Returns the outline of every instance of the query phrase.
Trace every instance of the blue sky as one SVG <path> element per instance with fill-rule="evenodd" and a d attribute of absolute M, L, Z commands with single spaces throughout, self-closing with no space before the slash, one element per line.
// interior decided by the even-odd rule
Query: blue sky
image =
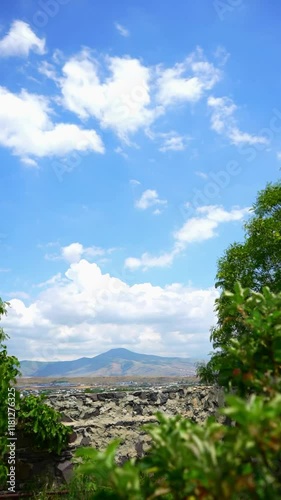
<path fill-rule="evenodd" d="M 0 18 L 0 154 L 1 166 L 0 295 L 12 305 L 3 324 L 11 337 L 10 350 L 21 359 L 71 359 L 86 355 L 93 356 L 110 348 L 123 346 L 136 351 L 164 355 L 203 357 L 210 351 L 209 328 L 214 322 L 213 304 L 217 294 L 214 285 L 217 260 L 231 242 L 243 239 L 243 226 L 258 190 L 280 176 L 281 144 L 280 70 L 278 64 L 281 43 L 279 21 L 281 8 L 278 1 L 231 0 L 154 2 L 132 0 L 93 2 L 89 0 L 2 0 Z"/>

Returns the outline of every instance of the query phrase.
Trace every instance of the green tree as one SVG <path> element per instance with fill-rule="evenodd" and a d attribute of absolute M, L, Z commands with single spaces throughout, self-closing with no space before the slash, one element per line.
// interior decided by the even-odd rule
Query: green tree
<path fill-rule="evenodd" d="M 203 382 L 217 382 L 227 386 L 226 366 L 229 361 L 229 356 L 226 360 L 226 349 L 233 338 L 240 339 L 244 336 L 251 336 L 251 329 L 242 320 L 240 311 L 230 315 L 228 310 L 229 298 L 225 291 L 234 292 L 235 282 L 240 282 L 243 287 L 247 287 L 259 293 L 266 285 L 273 292 L 279 292 L 281 288 L 281 181 L 274 184 L 268 184 L 265 189 L 258 193 L 257 199 L 251 210 L 253 215 L 245 225 L 245 238 L 243 243 L 235 243 L 230 246 L 218 263 L 216 287 L 220 289 L 222 293 L 216 301 L 216 310 L 218 319 L 217 324 L 211 331 L 211 338 L 215 351 L 206 366 L 202 365 L 198 366 L 198 374 Z"/>
<path fill-rule="evenodd" d="M 8 355 L 7 348 L 5 342 L 9 337 L 0 327 L 0 487 L 5 486 L 5 482 L 7 475 L 6 459 L 8 439 L 8 417 L 9 419 L 8 406 L 15 410 L 16 422 L 16 431 L 33 438 L 34 445 L 40 449 L 52 452 L 60 453 L 67 442 L 72 429 L 62 424 L 60 414 L 43 402 L 43 397 L 36 397 L 32 395 L 27 396 L 21 399 L 19 393 L 16 389 L 16 379 L 20 374 L 20 364 L 18 359 L 14 356 Z M 4 302 L 0 299 L 0 318 L 7 313 L 8 302 Z"/>
<path fill-rule="evenodd" d="M 274 294 L 265 287 L 262 293 L 244 289 L 236 283 L 233 293 L 226 293 L 228 299 L 227 312 L 230 316 L 239 312 L 241 318 L 242 326 L 251 330 L 252 337 L 243 337 L 243 344 L 232 338 L 226 349 L 226 354 L 233 365 L 241 367 L 231 371 L 229 377 L 234 381 L 238 378 L 236 395 L 226 395 L 226 406 L 220 413 L 231 420 L 231 425 L 224 425 L 211 418 L 200 425 L 180 416 L 171 418 L 158 414 L 159 425 L 150 425 L 145 427 L 152 438 L 152 446 L 146 457 L 138 461 L 131 459 L 121 467 L 117 465 L 115 456 L 118 443 L 111 443 L 105 451 L 81 448 L 76 452 L 82 462 L 77 467 L 73 483 L 74 492 L 69 498 L 131 500 L 160 499 L 169 500 L 277 500 L 281 497 L 281 469 L 280 465 L 281 445 L 281 294 Z M 252 395 L 245 397 L 245 393 L 251 391 Z"/>
<path fill-rule="evenodd" d="M 2 483 L 6 476 L 7 469 L 4 462 L 4 456 L 7 450 L 7 445 L 8 413 L 7 409 L 8 405 L 9 390 L 16 381 L 16 378 L 19 374 L 19 362 L 16 357 L 8 355 L 5 341 L 9 338 L 2 328 L 0 328 L 0 484 Z M 7 313 L 8 302 L 4 302 L 0 299 L 0 318 Z"/>

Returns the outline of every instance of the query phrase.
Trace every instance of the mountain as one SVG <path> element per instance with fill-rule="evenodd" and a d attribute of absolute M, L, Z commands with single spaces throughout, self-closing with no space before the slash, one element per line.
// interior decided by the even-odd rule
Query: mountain
<path fill-rule="evenodd" d="M 47 362 L 22 360 L 20 363 L 22 376 L 29 377 L 55 377 L 112 376 L 181 376 L 194 375 L 195 371 L 195 360 L 188 358 L 166 357 L 136 353 L 123 348 L 117 348 L 108 351 L 92 358 L 83 357 L 76 360 Z"/>

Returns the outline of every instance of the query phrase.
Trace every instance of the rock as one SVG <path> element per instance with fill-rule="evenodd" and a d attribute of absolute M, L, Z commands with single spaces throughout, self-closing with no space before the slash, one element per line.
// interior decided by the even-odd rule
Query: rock
<path fill-rule="evenodd" d="M 201 386 L 183 388 L 165 388 L 161 390 L 140 390 L 130 392 L 102 393 L 72 394 L 52 396 L 48 397 L 48 404 L 59 411 L 63 422 L 73 429 L 68 445 L 59 458 L 48 455 L 48 461 L 42 456 L 30 454 L 30 447 L 28 442 L 18 441 L 18 444 L 26 444 L 26 447 L 17 448 L 17 458 L 29 464 L 28 471 L 38 469 L 43 471 L 49 469 L 51 462 L 53 471 L 59 473 L 60 480 L 69 481 L 72 473 L 71 459 L 77 447 L 90 446 L 99 449 L 104 449 L 115 438 L 122 440 L 116 457 L 119 463 L 126 461 L 131 457 L 139 457 L 146 453 L 152 440 L 141 427 L 145 424 L 158 422 L 154 414 L 159 410 L 167 416 L 181 415 L 199 423 L 204 422 L 208 416 L 217 414 L 218 408 L 224 402 L 223 391 L 213 387 Z"/>
<path fill-rule="evenodd" d="M 143 444 L 143 442 L 142 441 L 138 441 L 135 446 L 136 454 L 137 452 L 137 457 L 140 458 L 144 455 Z"/>
<path fill-rule="evenodd" d="M 60 463 L 57 467 L 57 468 L 61 473 L 65 482 L 69 483 L 71 478 L 73 474 L 73 467 L 74 467 L 73 463 L 69 461 L 64 461 L 66 462 Z"/>
<path fill-rule="evenodd" d="M 69 441 L 68 441 L 70 444 L 75 442 L 77 439 L 77 434 L 76 432 L 72 432 L 72 434 L 70 434 L 69 439 Z"/>
<path fill-rule="evenodd" d="M 166 393 L 160 393 L 160 398 L 159 396 L 160 404 L 165 404 L 167 402 L 168 398 L 168 394 Z"/>
<path fill-rule="evenodd" d="M 80 446 L 85 446 L 85 447 L 90 445 L 91 441 L 89 437 L 83 437 L 80 443 Z"/>
<path fill-rule="evenodd" d="M 66 412 L 62 412 L 61 415 L 61 420 L 63 423 L 68 422 L 72 422 L 74 421 L 73 418 L 72 418 L 68 415 L 64 413 Z"/>
<path fill-rule="evenodd" d="M 83 419 L 87 420 L 98 416 L 100 415 L 100 409 L 98 408 L 94 408 L 89 410 L 87 410 L 81 413 L 81 414 L 80 418 Z"/>

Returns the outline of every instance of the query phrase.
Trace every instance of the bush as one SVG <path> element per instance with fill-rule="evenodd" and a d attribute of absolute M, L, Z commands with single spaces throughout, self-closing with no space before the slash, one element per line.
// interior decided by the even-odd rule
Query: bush
<path fill-rule="evenodd" d="M 9 338 L 0 327 L 0 485 L 4 487 L 6 482 L 8 470 L 6 464 L 6 458 L 8 441 L 8 437 L 15 434 L 14 430 L 9 430 L 8 421 L 9 416 L 8 409 L 10 406 L 10 419 L 14 421 L 14 412 L 15 414 L 16 433 L 18 432 L 25 436 L 32 437 L 35 446 L 41 449 L 56 453 L 60 452 L 67 442 L 71 429 L 63 425 L 60 421 L 60 414 L 44 403 L 44 396 L 36 397 L 32 395 L 27 396 L 21 399 L 19 393 L 16 389 L 16 379 L 20 374 L 19 368 L 20 364 L 16 357 L 8 355 L 7 348 L 4 342 Z M 3 302 L 0 298 L 0 317 L 7 312 L 8 303 Z"/>

